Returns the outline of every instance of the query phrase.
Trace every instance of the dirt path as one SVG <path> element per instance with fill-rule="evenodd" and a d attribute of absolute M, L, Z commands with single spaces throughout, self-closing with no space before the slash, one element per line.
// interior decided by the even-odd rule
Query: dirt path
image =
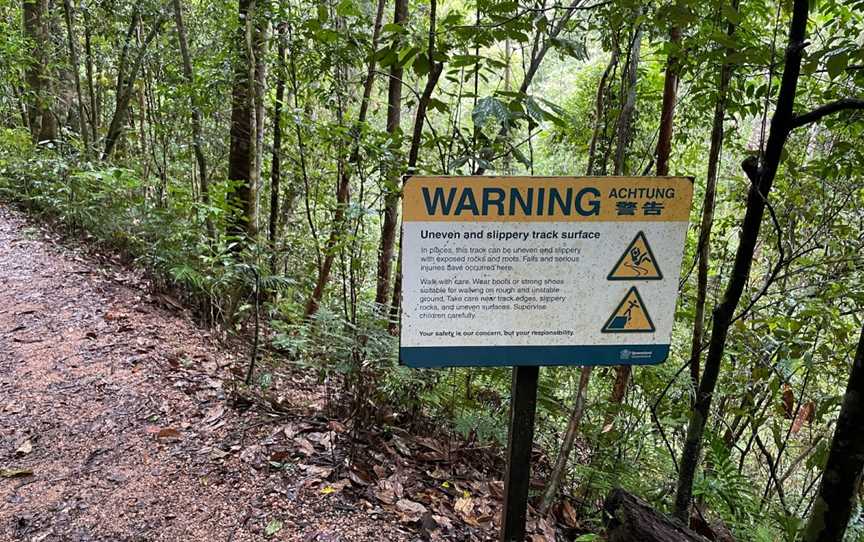
<path fill-rule="evenodd" d="M 159 306 L 139 287 L 133 274 L 94 262 L 54 242 L 50 236 L 30 226 L 15 212 L 0 206 L 0 540 L 49 541 L 240 541 L 259 540 L 338 541 L 347 540 L 414 540 L 421 539 L 390 512 L 322 483 L 328 468 L 316 464 L 318 450 L 332 445 L 326 434 L 296 424 L 260 423 L 261 415 L 253 410 L 239 411 L 229 406 L 227 387 L 233 358 L 179 312 Z M 283 442 L 305 429 L 305 457 Z M 274 455 L 285 444 L 282 456 Z"/>

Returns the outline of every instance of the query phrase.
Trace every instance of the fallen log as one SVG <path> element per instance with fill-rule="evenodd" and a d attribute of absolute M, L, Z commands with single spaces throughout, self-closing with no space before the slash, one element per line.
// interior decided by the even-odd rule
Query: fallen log
<path fill-rule="evenodd" d="M 633 495 L 621 489 L 615 489 L 609 495 L 604 504 L 604 521 L 606 525 L 608 542 L 708 542 L 708 540 L 675 520 L 655 510 L 647 503 Z"/>

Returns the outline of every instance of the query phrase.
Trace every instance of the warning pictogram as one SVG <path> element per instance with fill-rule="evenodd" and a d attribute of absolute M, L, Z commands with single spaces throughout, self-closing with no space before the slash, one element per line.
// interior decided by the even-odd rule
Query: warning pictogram
<path fill-rule="evenodd" d="M 636 287 L 632 287 L 628 292 L 602 328 L 602 332 L 607 333 L 648 332 L 654 332 L 655 328 L 642 299 Z"/>
<path fill-rule="evenodd" d="M 639 231 L 606 278 L 610 280 L 661 280 L 663 276 L 658 264 L 643 232 Z"/>

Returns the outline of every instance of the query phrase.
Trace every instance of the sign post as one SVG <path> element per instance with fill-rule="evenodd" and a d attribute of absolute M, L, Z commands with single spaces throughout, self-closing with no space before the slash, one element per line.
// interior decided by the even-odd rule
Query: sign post
<path fill-rule="evenodd" d="M 678 177 L 481 177 L 410 177 L 405 184 L 403 206 L 402 280 L 403 284 L 400 361 L 410 367 L 485 366 L 514 366 L 504 506 L 501 537 L 505 542 L 524 538 L 539 365 L 652 365 L 664 362 L 669 352 L 681 264 L 693 191 L 692 178 Z"/>
<path fill-rule="evenodd" d="M 526 523 L 528 494 L 530 481 L 530 460 L 533 443 L 534 424 L 539 366 L 515 366 L 513 372 L 510 420 L 506 469 L 504 483 L 504 506 L 501 531 L 501 540 L 505 542 L 520 541 L 524 538 Z"/>

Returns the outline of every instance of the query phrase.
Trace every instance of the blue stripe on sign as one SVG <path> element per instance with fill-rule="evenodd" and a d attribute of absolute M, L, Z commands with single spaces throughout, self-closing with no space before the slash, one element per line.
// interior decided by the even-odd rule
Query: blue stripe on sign
<path fill-rule="evenodd" d="M 485 347 L 477 346 L 455 347 L 400 347 L 400 362 L 408 367 L 423 368 L 462 366 L 560 366 L 564 365 L 587 366 L 616 365 L 652 365 L 661 363 L 666 360 L 670 348 L 668 344 L 654 345 L 555 346 L 503 346 Z"/>

